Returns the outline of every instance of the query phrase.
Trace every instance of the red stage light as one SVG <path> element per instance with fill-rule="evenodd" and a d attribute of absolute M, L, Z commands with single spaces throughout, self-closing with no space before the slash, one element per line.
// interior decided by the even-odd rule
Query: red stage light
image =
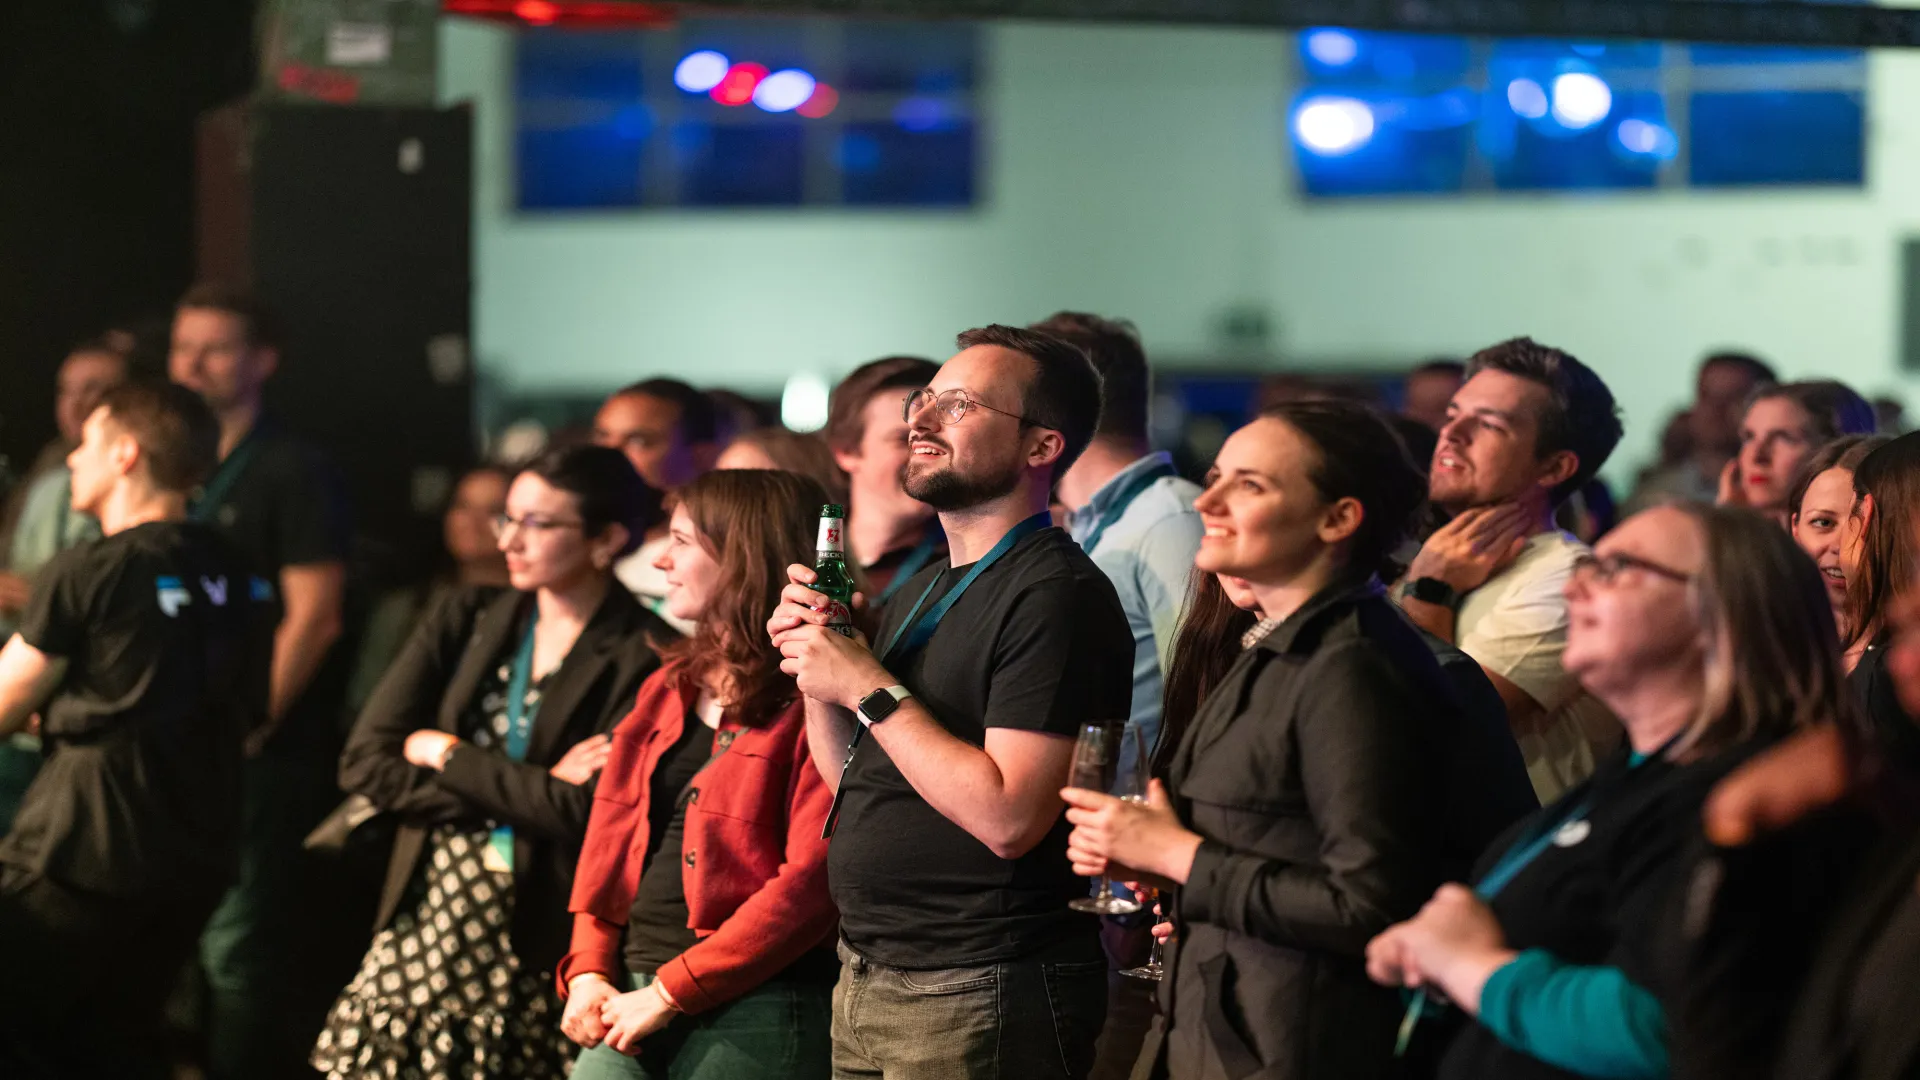
<path fill-rule="evenodd" d="M 557 20 L 560 14 L 559 6 L 549 0 L 518 0 L 513 9 L 515 16 L 528 23 L 538 25 L 547 25 Z"/>
<path fill-rule="evenodd" d="M 741 106 L 751 102 L 756 86 L 770 73 L 765 66 L 755 63 L 740 63 L 732 66 L 722 80 L 709 93 L 713 100 L 725 106 Z"/>
<path fill-rule="evenodd" d="M 811 96 L 794 111 L 805 117 L 815 119 L 824 117 L 831 113 L 838 103 L 839 95 L 831 86 L 822 82 L 817 83 Z"/>

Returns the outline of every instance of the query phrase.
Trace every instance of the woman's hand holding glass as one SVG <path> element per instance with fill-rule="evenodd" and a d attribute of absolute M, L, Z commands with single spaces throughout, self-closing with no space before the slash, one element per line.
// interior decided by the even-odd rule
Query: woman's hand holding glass
<path fill-rule="evenodd" d="M 1123 881 L 1135 881 L 1163 890 L 1185 883 L 1202 838 L 1181 825 L 1163 784 L 1157 779 L 1150 782 L 1145 803 L 1126 800 L 1083 788 L 1065 788 L 1061 795 L 1068 805 L 1067 819 L 1075 827 L 1069 838 L 1068 856 L 1076 874 L 1091 877 L 1104 876 Z"/>

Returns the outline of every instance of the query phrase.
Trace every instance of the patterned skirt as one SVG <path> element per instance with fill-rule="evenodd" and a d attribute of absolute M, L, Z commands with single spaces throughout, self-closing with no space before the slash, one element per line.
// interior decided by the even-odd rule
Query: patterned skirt
<path fill-rule="evenodd" d="M 521 969 L 509 937 L 513 906 L 512 875 L 487 869 L 481 859 L 489 834 L 442 825 L 430 837 L 426 859 L 411 890 L 418 902 L 403 906 L 388 928 L 376 935 L 356 977 L 339 997 L 311 1056 L 311 1065 L 334 1080 L 380 1077 L 389 1080 L 491 1080 L 499 1077 L 554 1078 L 567 1076 L 578 1049 L 560 1032 L 561 1004 L 551 984 Z"/>

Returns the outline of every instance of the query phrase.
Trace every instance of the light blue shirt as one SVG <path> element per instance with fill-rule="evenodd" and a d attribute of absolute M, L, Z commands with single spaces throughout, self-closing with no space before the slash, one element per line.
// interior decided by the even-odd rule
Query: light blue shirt
<path fill-rule="evenodd" d="M 1178 476 L 1162 477 L 1143 490 L 1123 509 L 1113 504 L 1136 477 L 1161 465 L 1172 466 L 1171 455 L 1161 452 L 1136 460 L 1094 492 L 1085 506 L 1068 514 L 1067 529 L 1075 540 L 1084 543 L 1108 514 L 1119 512 L 1089 555 L 1115 586 L 1133 634 L 1135 649 L 1130 730 L 1138 729 L 1150 753 L 1159 734 L 1162 699 L 1162 669 L 1186 600 L 1188 582 L 1204 529 L 1193 503 L 1202 488 Z M 1135 791 L 1135 757 L 1130 745 L 1121 762 L 1114 792 L 1123 794 Z"/>

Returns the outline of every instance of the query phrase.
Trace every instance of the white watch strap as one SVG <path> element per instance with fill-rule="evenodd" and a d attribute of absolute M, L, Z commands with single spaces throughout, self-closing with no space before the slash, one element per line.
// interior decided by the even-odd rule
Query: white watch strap
<path fill-rule="evenodd" d="M 911 692 L 905 687 L 898 684 L 881 688 L 879 692 L 884 691 L 894 698 L 895 702 L 901 702 L 911 696 Z M 863 709 L 856 709 L 855 715 L 865 727 L 871 727 L 875 721 L 867 716 Z"/>

